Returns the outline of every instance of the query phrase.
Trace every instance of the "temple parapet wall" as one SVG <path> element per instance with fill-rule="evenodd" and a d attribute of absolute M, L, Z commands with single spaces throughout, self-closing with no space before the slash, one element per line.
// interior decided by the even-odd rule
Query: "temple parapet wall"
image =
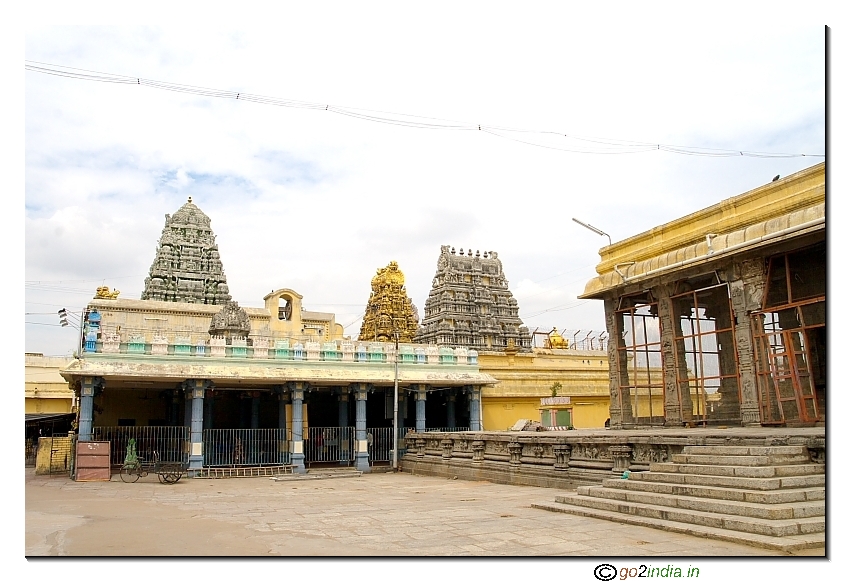
<path fill-rule="evenodd" d="M 100 340 L 94 337 L 84 343 L 84 354 L 181 356 L 185 357 L 269 359 L 286 360 L 392 363 L 396 355 L 394 343 L 352 341 L 344 340 L 321 342 L 303 341 L 298 338 L 271 339 L 267 337 L 250 337 L 246 339 L 228 339 L 222 336 L 213 336 L 207 341 L 199 341 L 192 344 L 189 337 L 154 333 L 149 337 L 139 334 L 128 335 L 122 338 L 119 333 L 104 334 Z M 478 352 L 464 347 L 434 347 L 424 348 L 416 344 L 399 344 L 398 361 L 402 365 L 421 364 L 432 364 L 459 366 L 478 366 Z"/>
<path fill-rule="evenodd" d="M 803 446 L 807 448 L 813 462 L 825 463 L 825 428 L 741 428 L 737 429 L 702 429 L 697 432 L 685 430 L 666 430 L 662 433 L 639 430 L 626 431 L 586 430 L 527 432 L 410 432 L 405 436 L 406 452 L 401 461 L 402 471 L 415 474 L 487 481 L 497 483 L 571 489 L 579 485 L 600 483 L 604 480 L 621 476 L 624 471 L 636 472 L 649 470 L 651 463 L 668 462 L 686 446 Z"/>

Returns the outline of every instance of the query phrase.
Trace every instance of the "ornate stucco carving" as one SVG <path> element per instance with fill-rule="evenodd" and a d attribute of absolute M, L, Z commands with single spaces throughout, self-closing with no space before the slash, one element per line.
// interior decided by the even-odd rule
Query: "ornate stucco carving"
<path fill-rule="evenodd" d="M 251 329 L 250 321 L 245 310 L 239 306 L 236 301 L 230 301 L 223 305 L 221 310 L 212 317 L 209 330 L 210 335 L 216 337 L 223 337 L 229 339 L 243 339 L 247 337 Z"/>
<path fill-rule="evenodd" d="M 418 326 L 418 315 L 412 301 L 408 298 L 404 284 L 405 278 L 397 263 L 393 260 L 389 265 L 378 270 L 371 282 L 371 291 L 359 335 L 359 341 L 394 341 L 394 333 L 399 332 L 399 341 L 405 343 L 412 342 Z"/>
<path fill-rule="evenodd" d="M 141 296 L 142 300 L 150 300 L 210 304 L 224 304 L 231 299 L 215 238 L 210 226 L 210 220 L 190 199 L 172 216 L 166 214 L 166 219 L 154 259 Z"/>
<path fill-rule="evenodd" d="M 416 341 L 420 343 L 452 345 L 472 347 L 478 350 L 503 350 L 513 343 L 520 351 L 527 352 L 531 349 L 531 335 L 518 316 L 518 304 L 508 287 L 501 263 L 496 252 L 469 251 L 465 254 L 462 248 L 458 254 L 451 246 L 442 246 L 431 290 L 426 301 L 423 322 L 416 335 Z"/>

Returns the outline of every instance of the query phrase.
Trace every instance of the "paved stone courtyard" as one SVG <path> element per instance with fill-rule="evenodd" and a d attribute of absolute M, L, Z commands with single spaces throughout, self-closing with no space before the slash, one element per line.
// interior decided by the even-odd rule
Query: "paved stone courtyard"
<path fill-rule="evenodd" d="M 277 482 L 267 478 L 224 479 L 220 480 L 184 479 L 173 485 L 161 485 L 154 474 L 133 484 L 122 483 L 116 474 L 110 482 L 74 482 L 65 477 L 35 476 L 31 468 L 25 475 L 26 556 L 252 556 L 275 555 L 306 556 L 565 556 L 699 557 L 780 556 L 781 552 L 529 508 L 533 502 L 551 501 L 561 490 L 388 473 L 366 475 L 355 478 L 308 479 Z M 799 554 L 824 555 L 824 549 Z"/>

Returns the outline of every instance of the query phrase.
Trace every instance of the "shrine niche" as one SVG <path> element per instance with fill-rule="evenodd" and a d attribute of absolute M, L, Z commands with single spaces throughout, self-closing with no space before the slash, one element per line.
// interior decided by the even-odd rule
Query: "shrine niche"
<path fill-rule="evenodd" d="M 405 278 L 397 263 L 393 260 L 386 267 L 378 269 L 371 282 L 371 291 L 359 336 L 360 341 L 394 341 L 397 333 L 399 343 L 412 343 L 418 327 L 418 316 L 415 307 L 407 294 L 404 284 Z"/>
<path fill-rule="evenodd" d="M 204 304 L 224 304 L 231 299 L 215 238 L 210 226 L 210 220 L 192 201 L 191 197 L 173 216 L 166 214 L 166 221 L 158 245 L 156 255 L 147 277 L 141 299 Z"/>

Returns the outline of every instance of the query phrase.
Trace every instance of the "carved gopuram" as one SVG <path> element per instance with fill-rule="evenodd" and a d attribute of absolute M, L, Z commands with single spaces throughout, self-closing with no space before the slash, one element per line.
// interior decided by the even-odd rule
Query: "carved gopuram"
<path fill-rule="evenodd" d="M 413 307 L 404 292 L 404 277 L 393 262 L 374 278 L 372 300 L 379 341 L 357 341 L 345 336 L 334 315 L 305 309 L 302 295 L 286 287 L 264 296 L 262 307 L 242 307 L 229 296 L 208 218 L 190 201 L 168 219 L 142 300 L 116 298 L 118 293 L 101 290 L 85 309 L 81 355 L 60 372 L 79 399 L 78 434 L 80 441 L 110 441 L 113 467 L 120 469 L 129 440 L 134 438 L 139 455 L 149 458 L 155 451 L 163 461 L 185 463 L 191 476 L 269 476 L 321 466 L 340 466 L 365 472 L 391 462 L 394 437 L 394 410 L 398 404 L 396 432 L 401 457 L 407 429 L 481 431 L 481 389 L 497 381 L 479 370 L 476 351 L 460 346 L 411 344 L 416 324 Z M 400 330 L 398 350 L 380 315 L 387 313 L 391 328 Z M 400 396 L 394 398 L 396 377 Z"/>
<path fill-rule="evenodd" d="M 415 308 L 408 296 L 404 285 L 405 279 L 396 262 L 392 260 L 387 267 L 379 269 L 371 281 L 371 291 L 359 335 L 359 341 L 376 341 L 387 342 L 396 340 L 396 333 L 399 342 L 412 343 L 418 327 L 418 319 Z"/>
<path fill-rule="evenodd" d="M 209 218 L 190 199 L 172 216 L 166 214 L 165 224 L 157 247 L 156 256 L 151 267 L 141 296 L 142 300 L 153 300 L 217 305 L 226 303 L 231 298 Z"/>
<path fill-rule="evenodd" d="M 451 246 L 442 246 L 431 290 L 426 301 L 422 323 L 415 342 L 442 345 L 458 345 L 483 351 L 502 351 L 507 348 L 515 348 L 521 352 L 531 352 L 531 335 L 519 317 L 517 303 L 509 289 L 501 263 L 496 252 L 465 251 L 461 248 L 458 253 Z"/>

